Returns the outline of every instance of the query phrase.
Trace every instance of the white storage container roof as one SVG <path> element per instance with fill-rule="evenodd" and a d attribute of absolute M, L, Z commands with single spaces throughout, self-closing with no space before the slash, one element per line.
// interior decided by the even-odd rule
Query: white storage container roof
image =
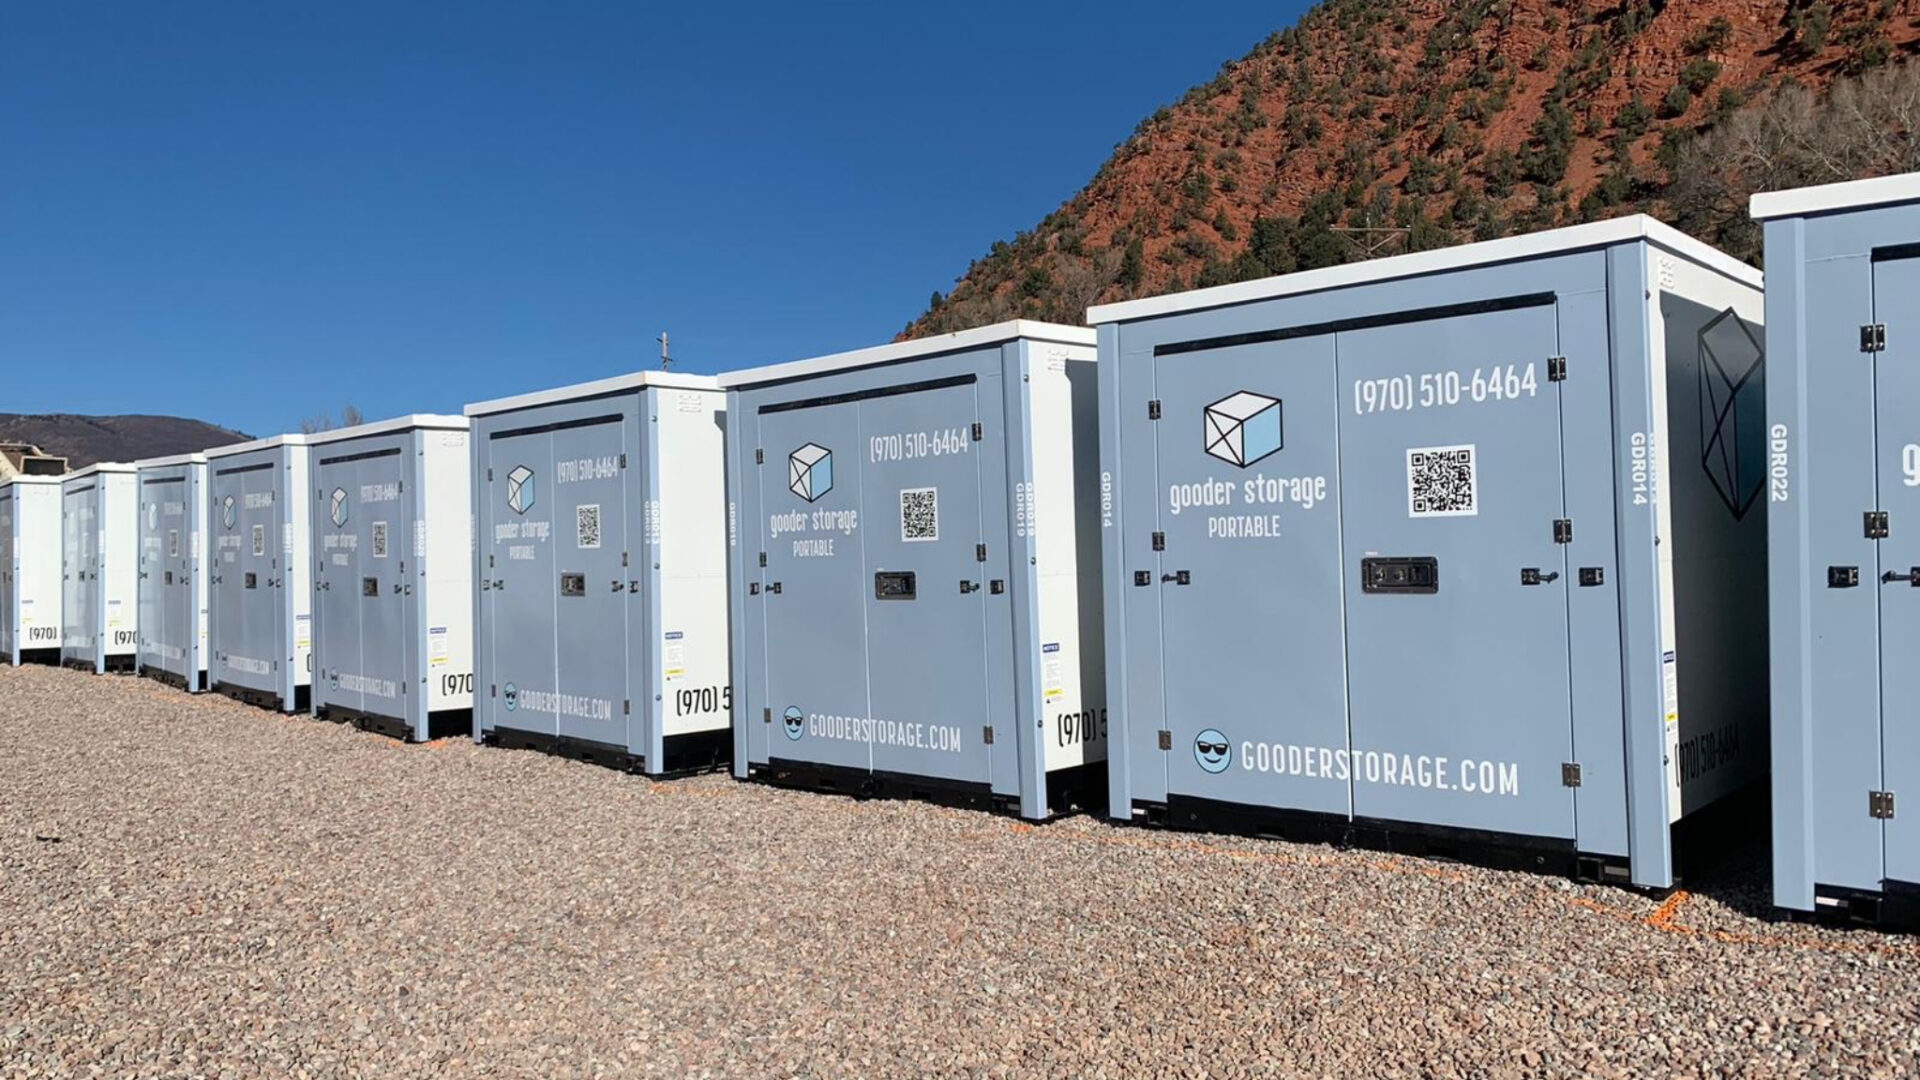
<path fill-rule="evenodd" d="M 627 390 L 638 390 L 649 386 L 678 389 L 715 391 L 719 388 L 714 376 L 665 371 L 647 370 L 590 382 L 576 384 L 510 397 L 490 400 L 466 405 L 463 410 L 465 416 L 472 417 L 513 411 L 545 405 L 602 396 Z"/>
<path fill-rule="evenodd" d="M 1920 200 L 1920 173 L 1908 173 L 1894 176 L 1848 181 L 1784 191 L 1754 194 L 1750 200 L 1750 216 L 1760 221 Z"/>
<path fill-rule="evenodd" d="M 142 470 L 146 469 L 163 468 L 195 464 L 204 464 L 206 460 L 204 453 L 193 453 L 146 459 L 142 459 L 134 463 L 135 468 Z"/>
<path fill-rule="evenodd" d="M 17 474 L 0 481 L 0 487 L 12 484 L 61 484 L 67 474 L 51 476 L 47 475 Z"/>
<path fill-rule="evenodd" d="M 256 440 L 207 449 L 204 453 L 208 459 L 225 457 L 284 446 L 305 446 L 307 441 L 305 436 L 297 434 L 284 434 Z"/>
<path fill-rule="evenodd" d="M 1762 272 L 1647 215 L 1633 215 L 1616 219 L 1248 281 L 1156 297 L 1095 306 L 1088 310 L 1088 321 L 1096 325 L 1156 317 L 1555 255 L 1644 240 L 1757 289 L 1763 286 Z"/>
<path fill-rule="evenodd" d="M 415 429 L 467 431 L 471 425 L 465 417 L 436 414 L 412 414 L 385 420 L 320 432 L 306 436 L 307 445 L 317 445 Z"/>
<path fill-rule="evenodd" d="M 66 480 L 76 480 L 97 474 L 116 473 L 132 473 L 136 471 L 134 464 L 115 462 L 101 462 L 71 471 L 59 479 Z"/>
<path fill-rule="evenodd" d="M 722 388 L 735 388 L 884 364 L 983 347 L 1021 339 L 1085 346 L 1096 345 L 1096 335 L 1093 329 L 1026 320 L 1012 320 L 983 327 L 808 359 L 728 372 L 719 377 Z"/>

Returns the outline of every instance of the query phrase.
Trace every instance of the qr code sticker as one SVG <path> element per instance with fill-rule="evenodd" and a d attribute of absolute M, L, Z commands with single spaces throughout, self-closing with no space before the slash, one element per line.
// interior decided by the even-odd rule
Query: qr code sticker
<path fill-rule="evenodd" d="M 371 525 L 371 535 L 372 557 L 377 558 L 388 558 L 388 523 L 384 521 L 373 521 Z"/>
<path fill-rule="evenodd" d="M 179 530 L 175 529 L 168 532 L 168 557 L 178 557 L 180 552 L 179 537 Z"/>
<path fill-rule="evenodd" d="M 252 553 L 255 557 L 263 557 L 266 552 L 266 546 L 264 528 L 263 524 L 254 524 L 251 529 Z"/>
<path fill-rule="evenodd" d="M 1472 516 L 1477 514 L 1477 465 L 1474 445 L 1408 449 L 1407 456 L 1409 513 L 1412 517 Z"/>
<path fill-rule="evenodd" d="M 938 541 L 938 497 L 936 488 L 919 488 L 915 489 L 903 489 L 900 494 L 902 541 L 909 542 Z"/>
<path fill-rule="evenodd" d="M 582 549 L 598 549 L 601 545 L 601 526 L 600 507 L 597 503 L 577 506 L 577 546 Z"/>

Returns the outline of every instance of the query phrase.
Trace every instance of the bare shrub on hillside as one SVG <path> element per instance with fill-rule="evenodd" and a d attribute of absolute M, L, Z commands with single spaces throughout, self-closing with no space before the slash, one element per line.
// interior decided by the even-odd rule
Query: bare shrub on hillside
<path fill-rule="evenodd" d="M 1920 170 L 1920 65 L 1908 62 L 1837 81 L 1826 95 L 1798 86 L 1785 86 L 1759 107 L 1736 113 L 1720 126 L 1692 141 L 1679 155 L 1666 197 L 1678 226 L 1756 264 L 1761 257 L 1761 230 L 1748 216 L 1748 198 L 1755 193 Z"/>

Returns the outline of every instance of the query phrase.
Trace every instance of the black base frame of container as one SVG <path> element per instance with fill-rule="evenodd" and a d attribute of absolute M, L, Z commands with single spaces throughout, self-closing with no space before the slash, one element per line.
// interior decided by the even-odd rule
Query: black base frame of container
<path fill-rule="evenodd" d="M 306 712 L 309 708 L 311 687 L 305 686 L 296 687 L 294 701 L 286 704 L 280 696 L 270 691 L 264 691 L 231 684 L 210 683 L 209 690 L 241 702 L 272 711 L 293 713 Z"/>
<path fill-rule="evenodd" d="M 149 666 L 141 669 L 139 674 L 148 679 L 189 692 L 198 692 L 207 689 L 207 674 L 204 670 L 198 673 L 196 679 L 190 682 L 186 677 L 164 669 Z"/>
<path fill-rule="evenodd" d="M 1573 841 L 1437 825 L 1362 818 L 1320 812 L 1272 808 L 1172 794 L 1165 803 L 1135 801 L 1134 822 L 1180 830 L 1230 834 L 1383 851 L 1501 869 L 1534 872 L 1593 882 L 1626 885 L 1629 873 L 1627 858 L 1577 852 Z"/>
<path fill-rule="evenodd" d="M 846 795 L 859 799 L 893 799 L 919 801 L 949 807 L 979 810 L 1016 817 L 1020 815 L 1020 795 L 993 793 L 989 784 L 791 760 L 776 757 L 763 764 L 749 764 L 748 780 L 785 788 Z M 1051 814 L 1104 810 L 1105 762 L 1096 763 L 1048 772 L 1046 804 Z"/>
<path fill-rule="evenodd" d="M 316 718 L 352 726 L 360 730 L 382 735 L 405 742 L 413 740 L 413 729 L 405 720 L 387 715 L 349 709 L 337 706 L 320 706 L 316 712 Z M 460 735 L 470 735 L 472 728 L 472 709 L 449 709 L 430 712 L 428 717 L 426 742 Z"/>
<path fill-rule="evenodd" d="M 35 664 L 58 666 L 61 661 L 61 650 L 57 648 L 41 648 L 39 649 L 22 649 L 20 655 L 20 665 Z M 0 659 L 5 659 L 4 654 L 0 654 Z"/>
<path fill-rule="evenodd" d="M 632 754 L 626 747 L 589 740 L 530 732 L 504 727 L 497 727 L 482 736 L 485 744 L 502 748 L 532 750 L 634 773 L 648 774 L 645 756 Z M 732 744 L 731 729 L 721 729 L 664 737 L 664 766 L 657 775 L 664 779 L 717 771 L 729 767 Z"/>

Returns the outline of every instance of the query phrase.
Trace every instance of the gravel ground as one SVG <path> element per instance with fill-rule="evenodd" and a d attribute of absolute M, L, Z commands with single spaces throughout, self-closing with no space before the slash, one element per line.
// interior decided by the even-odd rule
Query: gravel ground
<path fill-rule="evenodd" d="M 1920 1043 L 1920 940 L 1765 922 L 1763 854 L 1664 903 L 1615 889 L 1329 848 L 1115 828 L 1083 817 L 1039 828 L 976 813 L 776 791 L 715 776 L 661 785 L 578 763 L 448 741 L 420 747 L 129 679 L 0 667 L 0 1076 L 408 1077 L 771 1076 L 1610 1076 L 1913 1075 Z"/>

